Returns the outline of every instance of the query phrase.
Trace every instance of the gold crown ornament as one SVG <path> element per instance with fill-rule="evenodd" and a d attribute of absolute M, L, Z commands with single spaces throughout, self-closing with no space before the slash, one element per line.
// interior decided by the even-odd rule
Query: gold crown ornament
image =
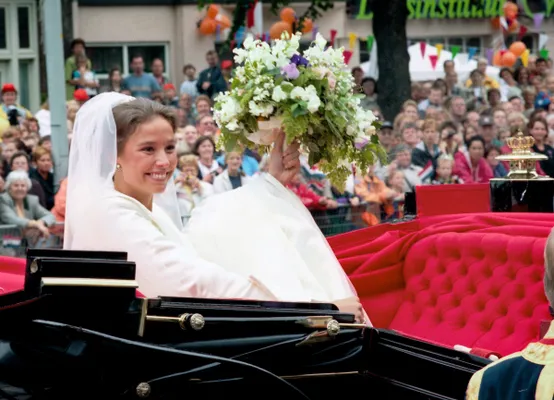
<path fill-rule="evenodd" d="M 539 179 L 540 177 L 536 170 L 536 162 L 548 159 L 546 155 L 534 153 L 531 150 L 535 142 L 534 138 L 531 136 L 525 136 L 520 129 L 515 136 L 506 139 L 506 145 L 513 151 L 509 154 L 503 154 L 496 157 L 496 160 L 509 162 L 510 170 L 505 178 L 514 180 L 521 179 Z"/>

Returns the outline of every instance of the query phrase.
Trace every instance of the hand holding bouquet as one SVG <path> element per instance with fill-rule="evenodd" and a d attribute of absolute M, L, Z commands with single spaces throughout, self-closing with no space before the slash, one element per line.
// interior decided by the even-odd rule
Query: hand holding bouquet
<path fill-rule="evenodd" d="M 281 128 L 286 134 L 287 144 L 297 139 L 309 155 L 309 165 L 317 164 L 335 186 L 341 188 L 352 171 L 352 163 L 363 172 L 378 159 L 385 161 L 386 153 L 380 144 L 376 132 L 377 122 L 373 113 L 360 107 L 361 94 L 354 93 L 355 84 L 343 58 L 343 49 L 328 47 L 324 38 L 319 34 L 309 48 L 302 52 L 299 51 L 301 33 L 289 37 L 285 32 L 281 40 L 276 40 L 273 46 L 249 36 L 244 42 L 244 48 L 235 49 L 235 62 L 239 64 L 231 81 L 231 91 L 220 94 L 215 100 L 214 117 L 221 130 L 220 142 L 228 152 L 239 145 L 249 148 L 262 146 L 266 151 L 275 140 L 275 128 Z"/>

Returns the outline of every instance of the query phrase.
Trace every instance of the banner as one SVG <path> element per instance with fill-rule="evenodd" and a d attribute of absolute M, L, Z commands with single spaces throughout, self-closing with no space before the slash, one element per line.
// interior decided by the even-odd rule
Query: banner
<path fill-rule="evenodd" d="M 458 19 L 493 18 L 503 16 L 503 6 L 506 0 L 406 0 L 406 4 L 408 11 L 408 19 Z M 542 13 L 546 19 L 554 13 L 553 1 L 533 0 L 519 0 L 520 10 L 520 15 L 525 15 L 533 20 L 536 13 Z M 373 18 L 373 13 L 370 7 L 371 0 L 346 0 L 347 4 L 347 16 L 352 19 L 369 20 Z M 474 3 L 480 2 L 480 6 Z"/>

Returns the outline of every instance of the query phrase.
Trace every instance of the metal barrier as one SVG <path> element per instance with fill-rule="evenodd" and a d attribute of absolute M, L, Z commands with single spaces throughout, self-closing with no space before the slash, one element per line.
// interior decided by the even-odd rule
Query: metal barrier
<path fill-rule="evenodd" d="M 50 228 L 50 235 L 46 238 L 40 236 L 38 230 L 34 229 L 21 229 L 14 225 L 0 225 L 0 255 L 16 257 L 25 257 L 27 248 L 63 248 L 63 233 L 64 223 L 58 223 Z"/>

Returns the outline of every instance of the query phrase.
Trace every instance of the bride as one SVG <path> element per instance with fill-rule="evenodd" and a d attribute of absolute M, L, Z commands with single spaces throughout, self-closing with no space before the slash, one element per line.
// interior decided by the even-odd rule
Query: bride
<path fill-rule="evenodd" d="M 343 311 L 355 314 L 358 320 L 364 320 L 364 313 L 354 289 L 310 214 L 297 197 L 284 187 L 299 170 L 299 146 L 294 144 L 284 149 L 284 135 L 281 131 L 270 158 L 269 173 L 259 177 L 249 185 L 211 198 L 194 211 L 185 230 L 182 226 L 172 174 L 177 165 L 175 141 L 176 120 L 172 110 L 149 100 L 138 99 L 115 93 L 106 93 L 95 97 L 84 105 L 77 114 L 69 161 L 65 241 L 65 249 L 127 251 L 129 260 L 135 262 L 139 290 L 148 297 L 167 296 L 246 299 L 335 303 Z"/>

